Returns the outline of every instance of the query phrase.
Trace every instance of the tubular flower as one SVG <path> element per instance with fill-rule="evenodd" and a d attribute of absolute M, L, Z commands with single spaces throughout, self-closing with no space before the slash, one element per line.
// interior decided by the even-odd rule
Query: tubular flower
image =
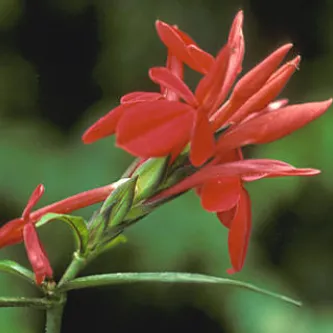
<path fill-rule="evenodd" d="M 210 212 L 215 212 L 221 223 L 229 229 L 228 241 L 228 245 L 232 268 L 227 271 L 234 274 L 242 269 L 246 255 L 251 231 L 251 205 L 249 195 L 244 187 L 244 183 L 264 178 L 268 178 L 286 176 L 310 176 L 318 174 L 319 170 L 308 168 L 296 168 L 284 162 L 267 159 L 261 159 L 243 160 L 241 155 L 240 150 L 234 150 L 220 160 L 216 159 L 213 163 L 207 165 L 192 175 L 175 185 L 163 191 L 149 200 L 148 202 L 156 202 L 185 191 L 189 189 L 195 189 L 201 199 L 201 203 L 204 209 Z"/>
<path fill-rule="evenodd" d="M 23 229 L 26 223 L 23 217 L 25 216 L 29 216 L 29 221 L 34 224 L 44 215 L 51 212 L 54 213 L 59 213 L 66 214 L 79 209 L 104 201 L 117 186 L 117 182 L 105 186 L 86 191 L 64 199 L 39 209 L 31 213 L 32 206 L 36 203 L 32 204 L 29 200 L 29 214 L 23 213 L 22 217 L 14 219 L 8 222 L 0 228 L 0 248 L 18 243 L 23 240 Z M 26 212 L 27 208 L 23 211 Z"/>
<path fill-rule="evenodd" d="M 35 274 L 36 283 L 39 285 L 44 281 L 46 277 L 52 278 L 53 272 L 49 262 L 49 260 L 43 246 L 40 241 L 35 227 L 31 220 L 31 211 L 33 207 L 40 199 L 44 192 L 44 185 L 38 185 L 32 194 L 22 214 L 22 218 L 24 222 L 23 230 L 23 234 L 24 242 L 28 257 L 31 265 Z"/>

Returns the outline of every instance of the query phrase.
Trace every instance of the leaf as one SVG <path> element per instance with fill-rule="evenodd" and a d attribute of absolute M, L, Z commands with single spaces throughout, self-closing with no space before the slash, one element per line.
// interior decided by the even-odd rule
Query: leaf
<path fill-rule="evenodd" d="M 77 243 L 77 248 L 81 254 L 86 253 L 89 236 L 87 225 L 85 221 L 82 217 L 63 214 L 52 213 L 48 213 L 39 220 L 36 225 L 38 227 L 42 226 L 54 220 L 59 220 L 64 222 L 68 224 L 72 229 Z"/>
<path fill-rule="evenodd" d="M 169 272 L 159 272 L 155 273 L 118 273 L 89 276 L 75 279 L 65 284 L 61 289 L 61 291 L 65 291 L 92 287 L 105 286 L 120 284 L 138 283 L 142 282 L 149 283 L 155 282 L 164 283 L 179 283 L 224 285 L 237 287 L 247 289 L 262 294 L 278 299 L 297 306 L 302 306 L 301 302 L 292 299 L 286 296 L 263 289 L 249 283 L 230 279 L 200 274 Z"/>
<path fill-rule="evenodd" d="M 35 285 L 35 280 L 33 272 L 17 263 L 14 261 L 7 260 L 3 260 L 1 261 L 0 262 L 0 271 L 3 272 L 15 275 L 26 280 L 31 283 Z"/>

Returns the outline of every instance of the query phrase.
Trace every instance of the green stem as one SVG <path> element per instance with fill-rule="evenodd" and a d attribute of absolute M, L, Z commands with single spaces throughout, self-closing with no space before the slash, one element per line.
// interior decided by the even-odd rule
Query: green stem
<path fill-rule="evenodd" d="M 64 308 L 66 301 L 66 295 L 62 294 L 59 302 L 53 306 L 47 309 L 46 314 L 46 325 L 45 332 L 48 333 L 60 333 L 61 331 L 62 317 Z"/>
<path fill-rule="evenodd" d="M 39 298 L 35 298 L 15 297 L 1 297 L 0 300 L 0 307 L 29 307 L 39 309 L 44 309 L 50 305 L 50 302 L 47 300 Z"/>
<path fill-rule="evenodd" d="M 64 284 L 73 279 L 77 276 L 80 271 L 84 268 L 87 263 L 87 259 L 81 256 L 78 252 L 74 252 L 73 259 L 72 261 L 66 270 L 64 274 L 58 284 L 58 287 L 60 287 Z"/>

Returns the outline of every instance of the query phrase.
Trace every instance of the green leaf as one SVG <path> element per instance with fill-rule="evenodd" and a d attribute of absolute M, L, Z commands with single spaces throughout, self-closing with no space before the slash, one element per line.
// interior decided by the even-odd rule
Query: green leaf
<path fill-rule="evenodd" d="M 61 289 L 63 291 L 92 287 L 113 285 L 118 284 L 123 284 L 143 282 L 150 283 L 154 282 L 165 283 L 177 283 L 200 284 L 207 284 L 233 286 L 246 289 L 278 299 L 297 306 L 301 306 L 302 303 L 285 296 L 262 289 L 249 283 L 230 279 L 198 274 L 187 273 L 167 272 L 160 273 L 118 273 L 97 275 L 79 278 L 73 280 L 64 285 Z"/>
<path fill-rule="evenodd" d="M 58 220 L 62 221 L 66 223 L 71 227 L 74 232 L 74 235 L 76 240 L 78 251 L 82 254 L 86 253 L 89 236 L 87 225 L 84 219 L 81 217 L 63 214 L 48 213 L 39 220 L 36 225 L 38 227 L 42 226 L 54 220 Z"/>
<path fill-rule="evenodd" d="M 3 260 L 1 261 L 0 262 L 0 271 L 3 272 L 15 275 L 26 280 L 31 283 L 35 285 L 35 280 L 33 272 L 17 263 L 14 261 L 7 260 Z"/>
<path fill-rule="evenodd" d="M 147 198 L 156 193 L 156 191 L 159 187 L 165 176 L 168 168 L 170 157 L 166 157 L 162 158 L 151 158 L 146 161 L 137 168 L 133 174 L 133 176 L 138 176 L 138 180 L 136 186 L 137 191 L 135 197 L 135 202 L 137 202 Z"/>

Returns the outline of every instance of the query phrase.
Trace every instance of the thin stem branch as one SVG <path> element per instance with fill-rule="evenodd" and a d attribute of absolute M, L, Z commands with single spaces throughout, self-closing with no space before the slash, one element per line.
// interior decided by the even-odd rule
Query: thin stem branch
<path fill-rule="evenodd" d="M 51 303 L 48 300 L 40 298 L 35 298 L 15 297 L 1 297 L 0 300 L 0 307 L 29 307 L 37 309 L 44 309 L 50 306 Z"/>
<path fill-rule="evenodd" d="M 74 252 L 73 259 L 69 266 L 67 268 L 64 274 L 58 284 L 58 288 L 69 281 L 73 280 L 78 274 L 85 266 L 87 263 L 87 259 L 80 256 L 80 254 L 76 252 Z"/>

